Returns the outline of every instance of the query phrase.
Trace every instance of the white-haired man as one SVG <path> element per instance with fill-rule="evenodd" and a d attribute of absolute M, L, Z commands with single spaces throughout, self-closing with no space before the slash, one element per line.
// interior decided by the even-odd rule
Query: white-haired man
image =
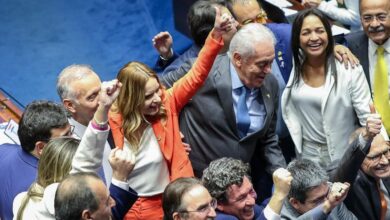
<path fill-rule="evenodd" d="M 98 107 L 99 94 L 101 87 L 101 81 L 98 75 L 94 72 L 90 66 L 86 65 L 78 65 L 74 64 L 67 67 L 62 70 L 58 77 L 57 84 L 57 91 L 63 104 L 70 114 L 69 123 L 74 126 L 74 136 L 75 136 L 81 139 L 84 134 L 89 122 L 93 119 L 94 114 Z M 112 141 L 106 142 L 104 150 L 102 166 L 103 170 L 98 173 L 104 176 L 104 179 L 107 185 L 111 184 L 112 170 L 108 160 L 111 149 L 115 147 Z M 112 140 L 111 134 L 107 140 Z M 99 122 L 103 124 L 106 122 Z"/>

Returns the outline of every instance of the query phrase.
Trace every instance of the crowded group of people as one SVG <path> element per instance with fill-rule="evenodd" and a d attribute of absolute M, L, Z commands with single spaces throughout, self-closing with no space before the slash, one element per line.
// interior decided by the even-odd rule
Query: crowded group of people
<path fill-rule="evenodd" d="M 126 64 L 118 71 L 117 78 L 103 83 L 90 65 L 72 64 L 58 73 L 57 91 L 62 103 L 42 100 L 34 101 L 27 106 L 19 123 L 18 136 L 21 144 L 0 144 L 0 220 L 17 219 L 160 219 L 169 220 L 192 219 L 250 220 L 270 219 L 346 219 L 379 220 L 390 219 L 390 77 L 390 0 L 333 1 L 305 0 L 301 3 L 306 8 L 298 13 L 291 24 L 283 23 L 287 19 L 278 13 L 278 7 L 262 0 L 197 0 L 189 9 L 187 21 L 194 45 L 182 54 L 178 54 L 172 49 L 173 39 L 168 32 L 158 33 L 153 39 L 153 45 L 160 55 L 152 68 L 136 60 Z M 351 28 L 352 32 L 343 37 L 343 44 L 335 43 L 331 27 L 333 22 L 339 22 Z"/>

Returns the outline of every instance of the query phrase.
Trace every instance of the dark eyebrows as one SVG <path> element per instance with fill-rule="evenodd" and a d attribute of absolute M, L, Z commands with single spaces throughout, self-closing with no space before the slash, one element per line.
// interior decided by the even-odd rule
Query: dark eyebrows
<path fill-rule="evenodd" d="M 203 204 L 199 206 L 196 210 L 199 211 L 204 209 L 208 207 L 209 205 L 209 203 L 205 203 L 207 204 Z"/>

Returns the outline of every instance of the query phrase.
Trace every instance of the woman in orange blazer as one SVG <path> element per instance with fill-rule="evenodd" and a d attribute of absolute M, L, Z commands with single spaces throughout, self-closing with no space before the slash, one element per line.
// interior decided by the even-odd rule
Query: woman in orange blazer
<path fill-rule="evenodd" d="M 161 203 L 161 195 L 168 183 L 180 177 L 193 177 L 192 167 L 181 140 L 178 118 L 181 109 L 203 84 L 207 77 L 216 56 L 223 45 L 222 34 L 237 26 L 234 19 L 226 14 L 221 16 L 219 10 L 217 10 L 214 28 L 210 33 L 203 48 L 200 52 L 198 59 L 191 70 L 168 90 L 164 89 L 155 73 L 147 66 L 138 62 L 131 62 L 125 65 L 119 72 L 117 78 L 123 85 L 119 95 L 110 112 L 109 121 L 116 146 L 121 147 L 127 147 L 136 154 L 136 164 L 132 173 L 127 180 L 128 184 L 138 193 L 139 198 L 124 219 L 163 219 L 163 213 Z"/>

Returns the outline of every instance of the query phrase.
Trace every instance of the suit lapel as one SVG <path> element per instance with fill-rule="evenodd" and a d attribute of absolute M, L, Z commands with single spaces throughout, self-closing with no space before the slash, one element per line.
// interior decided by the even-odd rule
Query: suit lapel
<path fill-rule="evenodd" d="M 161 150 L 163 152 L 167 151 L 165 149 L 165 135 L 163 122 L 162 122 L 160 118 L 158 121 L 152 123 L 152 126 L 154 133 L 155 134 Z"/>
<path fill-rule="evenodd" d="M 326 76 L 325 87 L 325 96 L 322 101 L 321 107 L 321 111 L 322 115 L 324 115 L 325 107 L 331 91 L 333 87 L 335 82 L 334 77 L 335 73 L 336 75 L 337 73 L 336 67 L 334 62 L 330 62 L 330 65 L 328 61 L 328 66 L 330 66 L 330 68 L 331 69 L 327 70 Z M 332 56 L 330 59 L 334 59 Z"/>
<path fill-rule="evenodd" d="M 264 84 L 267 82 L 264 82 L 262 86 L 260 87 L 260 91 L 258 91 L 262 94 L 259 94 L 257 100 L 260 104 L 262 101 L 265 107 L 266 113 L 264 120 L 264 122 L 260 130 L 262 132 L 265 130 L 264 127 L 268 127 L 266 125 L 269 120 L 271 120 L 272 114 L 269 114 L 274 111 L 274 107 L 272 97 L 267 87 Z M 255 134 L 257 133 L 256 131 Z"/>
<path fill-rule="evenodd" d="M 356 34 L 356 38 L 354 38 L 348 43 L 352 44 L 349 46 L 351 49 L 359 59 L 360 63 L 361 64 L 365 74 L 367 80 L 370 87 L 371 88 L 370 78 L 369 75 L 369 71 L 368 44 L 368 38 L 364 32 L 363 31 L 361 32 Z"/>
<path fill-rule="evenodd" d="M 226 55 L 226 57 L 222 58 L 220 64 L 217 69 L 215 73 L 213 78 L 216 90 L 217 90 L 219 100 L 222 106 L 226 116 L 227 120 L 227 122 L 229 125 L 233 130 L 237 130 L 236 122 L 236 118 L 234 112 L 232 98 L 232 85 L 230 73 L 230 68 L 229 59 Z"/>
<path fill-rule="evenodd" d="M 362 66 L 367 80 L 370 87 L 371 87 L 369 73 L 369 69 L 368 46 L 368 39 L 365 34 L 361 39 L 360 44 L 356 45 L 358 49 L 357 50 L 359 54 L 358 53 L 358 57 L 362 58 L 360 60 L 360 62 Z"/>

